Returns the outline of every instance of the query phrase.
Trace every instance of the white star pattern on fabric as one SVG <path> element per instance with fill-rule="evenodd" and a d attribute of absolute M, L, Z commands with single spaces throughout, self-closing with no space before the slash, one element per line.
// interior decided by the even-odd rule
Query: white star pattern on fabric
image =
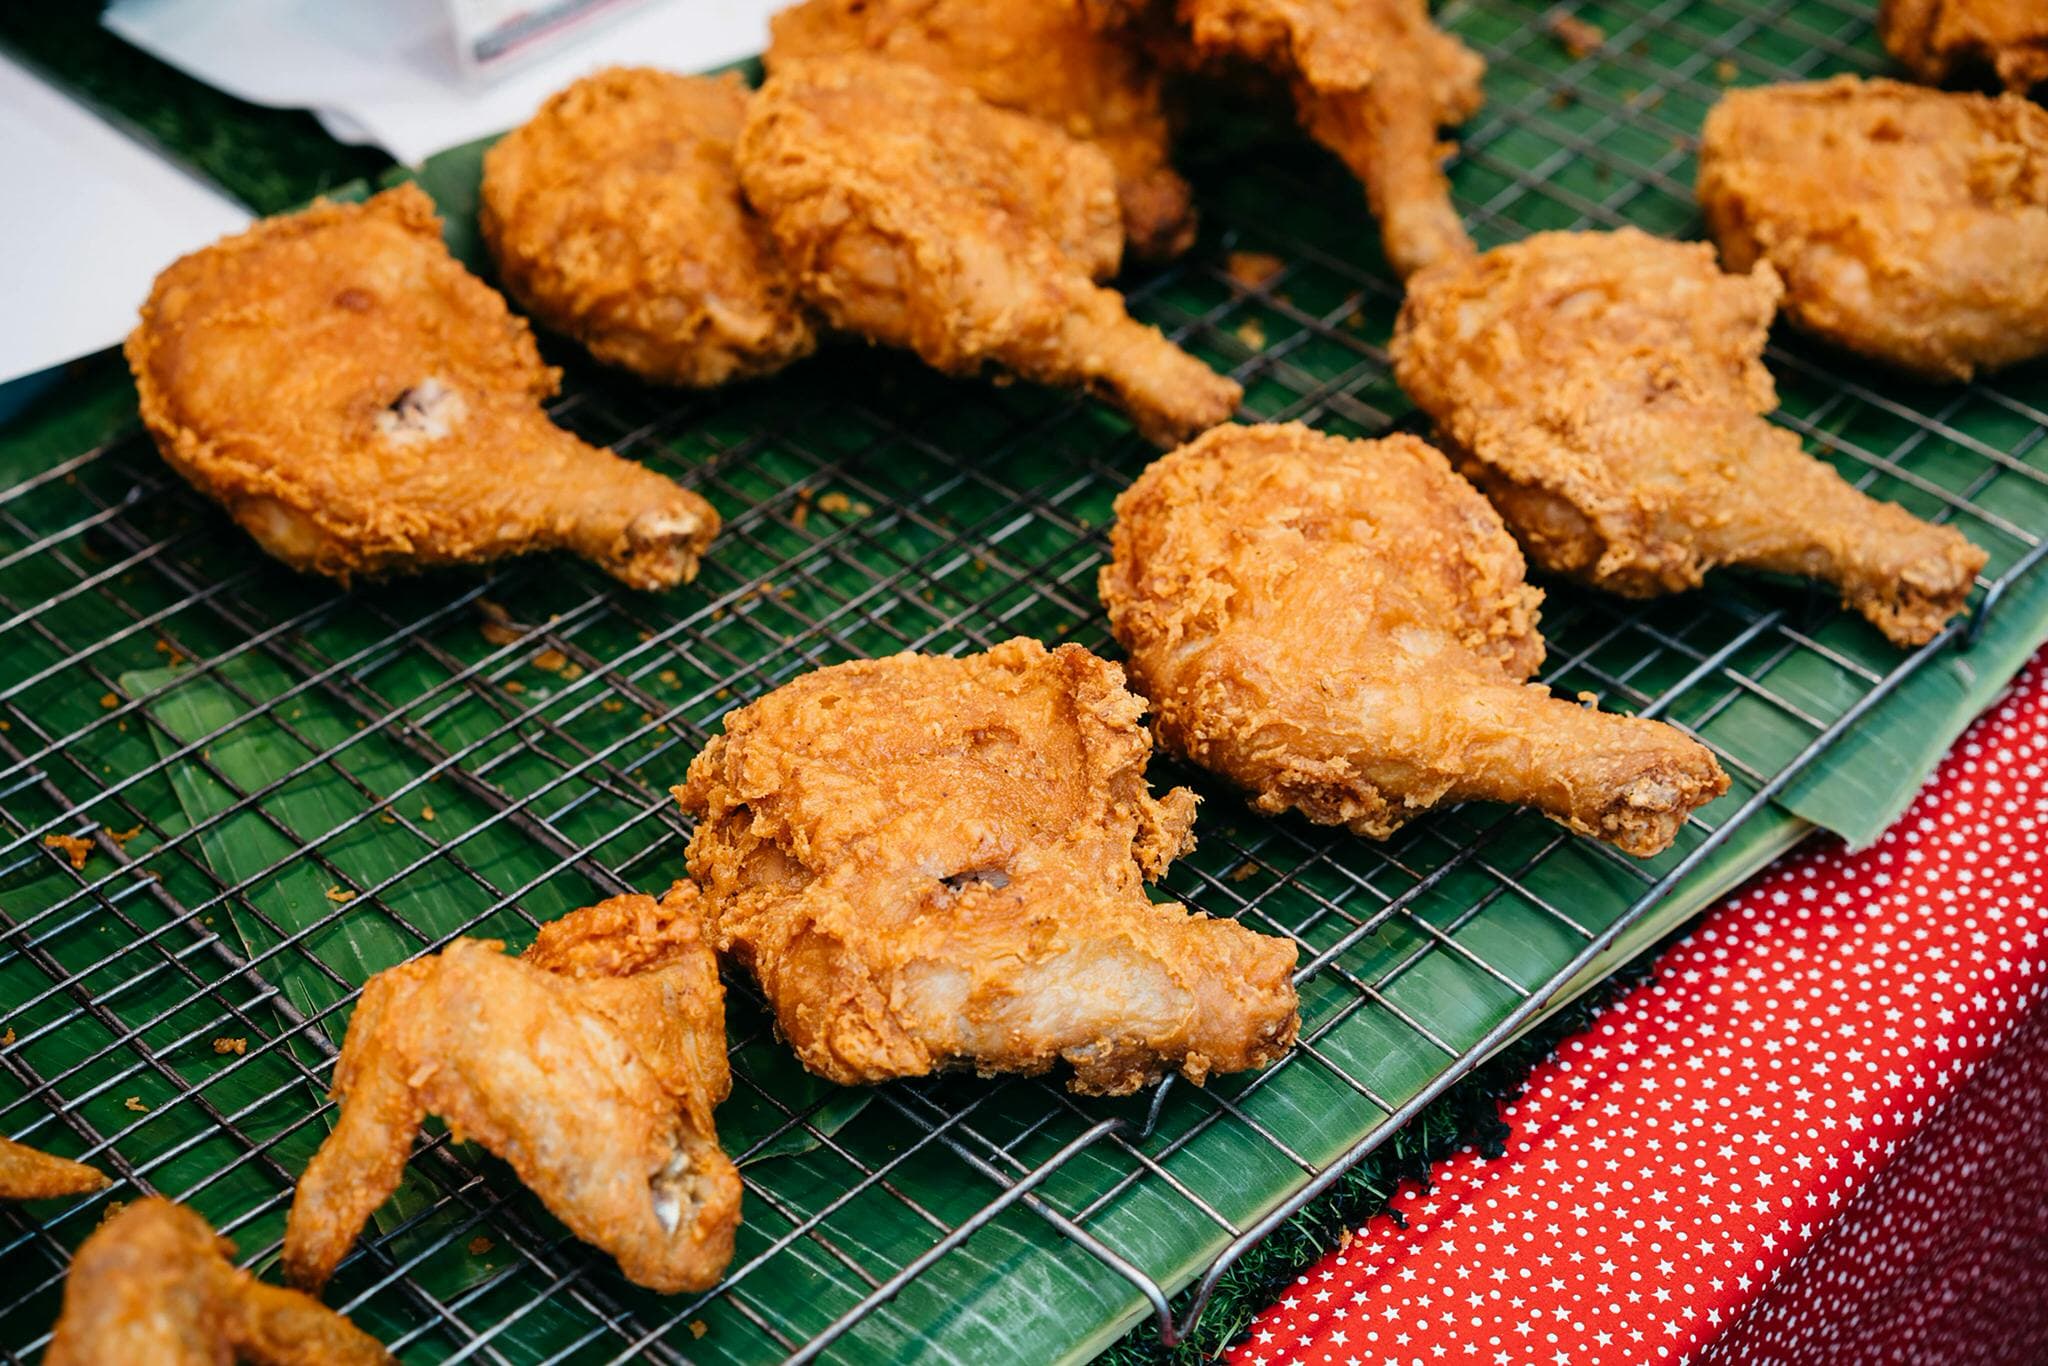
<path fill-rule="evenodd" d="M 1285 1362 L 1329 1366 L 1359 1358 L 1401 1366 L 1450 1357 L 1503 1363 L 1757 1363 L 2048 1360 L 2048 1146 L 2037 1130 L 2048 1105 L 2048 1009 L 2028 1013 L 2048 982 L 2048 905 L 2040 898 L 2048 833 L 2048 651 L 1960 741 L 1906 815 L 1870 849 L 1853 855 L 1834 842 L 1812 845 L 1772 866 L 1660 959 L 1654 979 L 1628 993 L 1533 1073 L 1527 1093 L 1503 1113 L 1514 1133 L 1500 1160 L 1463 1152 L 1436 1167 L 1432 1192 L 1407 1184 L 1393 1198 L 1408 1227 L 1382 1216 L 1301 1278 L 1361 1307 L 1343 1341 L 1296 1312 L 1293 1293 L 1250 1325 L 1253 1341 L 1297 1341 Z M 1423 1302 L 1455 1288 L 1457 1313 L 1425 1316 Z"/>

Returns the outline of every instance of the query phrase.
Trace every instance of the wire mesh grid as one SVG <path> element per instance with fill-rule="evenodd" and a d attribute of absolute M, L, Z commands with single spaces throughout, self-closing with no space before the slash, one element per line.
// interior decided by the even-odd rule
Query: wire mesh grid
<path fill-rule="evenodd" d="M 538 562 L 341 593 L 265 563 L 133 433 L 20 479 L 0 502 L 0 1133 L 96 1162 L 120 1177 L 111 1199 L 154 1190 L 197 1206 L 258 1265 L 274 1257 L 293 1182 L 332 1118 L 323 1096 L 348 1008 L 367 974 L 469 933 L 524 943 L 536 925 L 599 896 L 679 876 L 688 826 L 665 793 L 724 712 L 820 664 L 902 650 L 972 651 L 1021 633 L 1114 651 L 1093 595 L 1110 501 L 1150 456 L 1115 417 L 1071 397 L 937 379 L 901 358 L 846 348 L 775 382 L 700 397 L 658 393 L 559 356 L 572 374 L 556 420 L 702 488 L 729 523 L 697 586 L 662 598 L 626 594 L 579 567 Z M 1011 1356 L 1016 1321 L 1052 1317 L 1081 1353 L 1148 1305 L 1169 1341 L 1186 1330 L 1166 1296 L 1193 1278 L 1207 1291 L 1227 1264 L 1498 1043 L 1673 886 L 1743 834 L 1787 782 L 1959 632 L 1898 657 L 1821 595 L 1787 584 L 1729 580 L 1684 600 L 1632 604 L 1555 587 L 1545 609 L 1550 685 L 1682 725 L 1714 746 L 1736 783 L 1661 859 L 1640 864 L 1519 813 L 1476 807 L 1438 813 L 1382 845 L 1245 813 L 1237 799 L 1163 760 L 1154 782 L 1190 782 L 1207 796 L 1198 847 L 1167 880 L 1171 895 L 1301 945 L 1302 1046 L 1267 1072 L 1120 1102 L 1076 1101 L 1050 1080 L 937 1078 L 873 1089 L 864 1106 L 796 1074 L 745 982 L 731 983 L 735 1092 L 719 1122 L 749 1178 L 740 1251 L 719 1288 L 666 1300 L 637 1291 L 564 1233 L 496 1162 L 436 1131 L 328 1296 L 410 1358 L 505 1361 Z M 1489 60 L 1488 99 L 1453 170 L 1461 210 L 1485 245 L 1544 228 L 1618 225 L 1690 235 L 1693 132 L 1727 82 L 1878 68 L 1865 0 L 1621 1 L 1541 9 L 1507 0 L 1457 0 L 1441 18 Z M 1247 384 L 1246 414 L 1365 435 L 1418 424 L 1390 380 L 1384 345 L 1398 296 L 1341 170 L 1273 125 L 1228 121 L 1188 151 L 1207 226 L 1189 261 L 1132 282 L 1135 309 Z M 1987 597 L 2038 561 L 2048 512 L 2048 417 L 2014 385 L 1926 391 L 1868 378 L 1837 356 L 1791 342 L 1772 351 L 1789 425 L 1861 486 L 1963 529 L 1992 553 Z M 69 1252 L 104 1214 L 109 1196 L 0 1217 L 0 1348 L 31 1356 L 46 1342 Z M 1566 9 L 1606 31 L 1599 52 L 1571 57 L 1541 22 Z M 1271 273 L 1230 269 L 1232 250 L 1271 256 Z"/>

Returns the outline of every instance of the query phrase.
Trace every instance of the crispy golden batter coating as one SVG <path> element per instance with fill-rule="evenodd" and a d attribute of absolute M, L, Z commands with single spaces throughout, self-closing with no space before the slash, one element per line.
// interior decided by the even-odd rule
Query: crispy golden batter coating
<path fill-rule="evenodd" d="M 2039 0 L 1884 0 L 1878 23 L 1881 38 L 1887 50 L 1921 80 L 1938 83 L 1989 68 L 2009 90 L 2022 94 L 2048 80 L 2048 7 Z"/>
<path fill-rule="evenodd" d="M 766 231 L 743 200 L 731 156 L 750 96 L 737 76 L 688 77 L 646 68 L 614 68 L 586 77 L 551 97 L 534 118 L 496 143 L 485 156 L 478 222 L 508 293 L 546 326 L 578 339 L 598 358 L 659 382 L 703 388 L 772 372 L 813 351 L 817 339 Z"/>
<path fill-rule="evenodd" d="M 1091 282 L 1114 272 L 1122 244 L 1113 167 L 1099 150 L 1031 117 L 1003 110 L 919 67 L 868 56 L 781 62 L 754 99 L 736 152 L 743 187 L 798 276 L 800 290 L 835 327 L 908 349 L 941 371 L 964 375 L 992 365 L 1040 383 L 1086 386 L 1123 407 L 1149 439 L 1165 443 L 1228 418 L 1242 390 L 1125 313 L 1121 295 Z"/>
<path fill-rule="evenodd" d="M 775 14 L 766 62 L 772 72 L 784 61 L 867 52 L 923 67 L 972 90 L 991 104 L 1037 117 L 1103 149 L 1116 169 L 1125 236 L 1134 255 L 1147 260 L 1171 259 L 1192 244 L 1196 227 L 1189 186 L 1168 163 L 1171 130 L 1164 110 L 1160 76 L 1142 49 L 1101 31 L 1088 17 L 1089 0 L 807 0 Z"/>
<path fill-rule="evenodd" d="M 1690 811 L 1724 793 L 1728 781 L 1708 749 L 1663 723 L 1591 711 L 1527 683 L 1545 654 L 1536 623 L 1541 594 L 1523 582 L 1524 562 L 1497 514 L 1433 447 L 1403 434 L 1372 442 L 1342 439 L 1294 425 L 1218 428 L 1153 463 L 1117 501 L 1112 562 L 1101 571 L 1100 592 L 1138 688 L 1152 703 L 1159 742 L 1248 789 L 1261 812 L 1299 811 L 1310 820 L 1382 839 L 1415 815 L 1439 803 L 1476 799 L 1528 804 L 1572 829 L 1645 857 L 1668 847 Z"/>
<path fill-rule="evenodd" d="M 506 956 L 496 941 L 457 940 L 440 953 L 380 973 L 367 984 L 349 1028 L 333 1082 L 340 1118 L 298 1184 L 282 1252 L 289 1280 L 312 1289 L 324 1284 L 371 1213 L 395 1191 L 423 1116 L 438 1113 L 453 1133 L 497 1153 L 578 1237 L 612 1255 L 627 1279 L 665 1294 L 714 1285 L 730 1259 L 740 1215 L 741 1179 L 717 1142 L 711 1109 L 729 1093 L 721 985 L 700 925 L 697 889 L 679 882 L 659 901 L 644 895 L 618 896 L 547 925 L 523 957 Z"/>
<path fill-rule="evenodd" d="M 1211 59 L 1243 57 L 1289 79 L 1300 121 L 1310 135 L 1340 156 L 1364 186 L 1388 262 L 1404 277 L 1439 261 L 1470 255 L 1474 249 L 1453 207 L 1441 163 L 1453 148 L 1439 141 L 1438 129 L 1467 120 L 1482 104 L 1480 81 L 1485 64 L 1474 52 L 1430 22 L 1426 0 L 1179 0 L 1178 10 L 1198 54 Z"/>
<path fill-rule="evenodd" d="M 151 1366 L 220 1366 L 239 1360 L 262 1366 L 389 1366 L 397 1360 L 346 1318 L 302 1293 L 262 1283 L 227 1260 L 233 1249 L 199 1214 L 160 1198 L 149 1198 L 128 1206 L 108 1220 L 77 1250 L 65 1288 L 63 1308 L 45 1359 L 47 1366 L 111 1366 L 115 1363 L 147 1363 Z"/>
<path fill-rule="evenodd" d="M 142 416 L 169 464 L 225 508 L 268 552 L 293 567 L 338 578 L 396 573 L 552 548 L 571 549 L 635 588 L 670 587 L 691 577 L 719 522 L 710 504 L 655 472 L 584 443 L 551 424 L 540 404 L 557 390 L 558 373 L 542 364 L 527 325 L 447 253 L 430 199 L 408 184 L 358 205 L 323 203 L 301 213 L 274 218 L 176 262 L 160 275 L 125 350 L 140 393 Z"/>
<path fill-rule="evenodd" d="M 86 1193 L 100 1189 L 109 1184 L 109 1178 L 95 1168 L 43 1152 L 0 1137 L 0 1199 L 17 1201 L 47 1199 Z"/>
<path fill-rule="evenodd" d="M 1726 94 L 1704 121 L 1698 195 L 1727 267 L 1741 272 L 1766 259 L 1785 281 L 1785 313 L 1799 325 L 1833 342 L 1932 378 L 1961 378 L 2048 352 L 2048 112 L 2015 96 L 1951 94 L 1893 82 L 1841 76 L 1825 82 L 1762 87 Z"/>
<path fill-rule="evenodd" d="M 1154 800 L 1143 778 L 1150 745 L 1119 668 L 1071 644 L 1052 651 L 1021 637 L 966 659 L 906 654 L 819 669 L 730 714 L 675 796 L 700 821 L 686 857 L 706 893 L 716 945 L 753 971 L 775 1011 L 780 1032 L 811 1071 L 846 1085 L 969 1065 L 981 1072 L 1044 1072 L 1062 1059 L 1073 1067 L 1073 1091 L 1125 1095 L 1176 1070 L 1198 1083 L 1211 1074 L 1265 1066 L 1292 1045 L 1298 1025 L 1293 943 L 1147 899 L 1143 887 L 1190 845 L 1195 797 L 1181 788 Z"/>
<path fill-rule="evenodd" d="M 1759 359 L 1782 286 L 1767 263 L 1745 276 L 1722 274 L 1709 244 L 1678 244 L 1626 228 L 1618 232 L 1545 233 L 1411 279 L 1392 345 L 1397 377 L 1500 511 L 1534 563 L 1627 596 L 1647 596 L 1695 588 L 1711 567 L 1738 566 L 1823 580 L 1898 645 L 1924 643 L 1963 605 L 1986 555 L 1952 528 L 1931 525 L 1855 490 L 1830 466 L 1805 454 L 1796 435 L 1763 419 L 1777 404 L 1774 383 Z"/>

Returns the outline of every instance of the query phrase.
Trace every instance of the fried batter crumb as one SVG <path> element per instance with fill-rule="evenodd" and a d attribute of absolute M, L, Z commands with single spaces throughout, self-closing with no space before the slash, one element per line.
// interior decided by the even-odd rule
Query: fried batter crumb
<path fill-rule="evenodd" d="M 495 1245 L 491 1239 L 482 1235 L 478 1235 L 470 1240 L 467 1246 L 468 1252 L 473 1256 L 481 1257 L 492 1251 Z"/>
<path fill-rule="evenodd" d="M 338 886 L 329 886 L 325 893 L 326 900 L 338 904 L 342 904 L 355 899 L 357 893 Z"/>
<path fill-rule="evenodd" d="M 82 870 L 94 847 L 89 838 L 60 834 L 48 834 L 42 841 L 45 847 L 59 850 L 67 858 L 73 870 Z"/>
<path fill-rule="evenodd" d="M 100 707 L 110 710 L 119 706 L 119 699 L 115 693 L 110 691 L 103 694 L 99 700 Z"/>
<path fill-rule="evenodd" d="M 1606 35 L 1602 28 L 1575 16 L 1561 14 L 1552 17 L 1546 27 L 1549 32 L 1573 59 L 1580 59 L 1603 47 Z"/>
<path fill-rule="evenodd" d="M 124 1099 L 123 1103 L 125 1108 L 131 1112 L 144 1113 L 148 1112 L 151 1107 L 137 1096 L 131 1096 Z"/>
<path fill-rule="evenodd" d="M 1284 260 L 1273 254 L 1259 251 L 1237 250 L 1229 253 L 1226 259 L 1226 271 L 1233 281 L 1247 288 L 1256 289 L 1275 277 L 1285 268 Z"/>
<path fill-rule="evenodd" d="M 1234 330 L 1234 335 L 1248 347 L 1255 351 L 1263 349 L 1268 341 L 1262 324 L 1256 319 L 1246 318 Z"/>
<path fill-rule="evenodd" d="M 242 1056 L 246 1054 L 248 1043 L 246 1037 L 228 1037 L 224 1036 L 213 1039 L 211 1045 L 215 1054 Z"/>

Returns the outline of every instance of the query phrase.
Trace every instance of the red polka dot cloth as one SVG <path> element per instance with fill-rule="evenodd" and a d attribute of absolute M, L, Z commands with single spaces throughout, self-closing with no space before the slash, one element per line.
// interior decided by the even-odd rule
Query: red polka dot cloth
<path fill-rule="evenodd" d="M 1383 1215 L 1299 1278 L 1231 1354 L 1240 1366 L 1363 1366 L 1382 1363 L 1717 1363 L 2048 1362 L 2048 1009 L 2029 1011 L 2048 983 L 2048 889 L 2041 884 L 2048 817 L 2048 651 L 1961 740 L 1907 814 L 1866 852 L 1817 842 L 1773 865 L 1661 957 L 1653 980 L 1627 994 L 1535 1071 L 1526 1095 L 1505 1113 L 1513 1131 L 1506 1156 L 1488 1161 L 1469 1151 L 1438 1165 L 1432 1189 L 1405 1186 L 1393 1200 L 1408 1227 Z"/>

